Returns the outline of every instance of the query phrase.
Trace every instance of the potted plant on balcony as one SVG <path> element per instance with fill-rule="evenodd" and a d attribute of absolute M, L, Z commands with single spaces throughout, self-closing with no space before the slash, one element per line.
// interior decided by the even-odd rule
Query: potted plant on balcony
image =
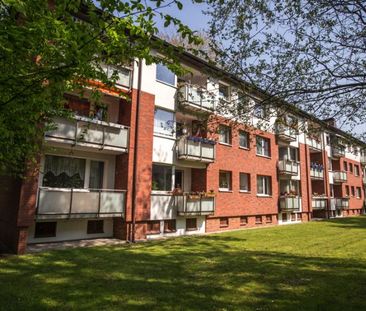
<path fill-rule="evenodd" d="M 177 187 L 173 189 L 172 194 L 173 195 L 177 196 L 182 195 L 183 195 L 183 191 L 181 187 L 177 186 Z"/>
<path fill-rule="evenodd" d="M 208 197 L 215 197 L 216 195 L 216 194 L 213 189 L 210 189 L 209 191 L 205 193 L 205 196 Z"/>
<path fill-rule="evenodd" d="M 193 200 L 199 200 L 201 196 L 199 192 L 190 192 L 188 196 L 188 199 Z"/>

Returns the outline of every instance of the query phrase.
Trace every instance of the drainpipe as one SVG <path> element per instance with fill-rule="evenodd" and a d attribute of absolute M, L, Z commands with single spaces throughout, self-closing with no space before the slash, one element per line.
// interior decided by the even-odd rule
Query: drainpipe
<path fill-rule="evenodd" d="M 308 221 L 312 212 L 312 189 L 311 180 L 309 172 L 310 168 L 308 156 L 310 159 L 310 154 L 309 147 L 306 143 L 306 134 L 305 137 L 305 156 L 306 174 L 307 191 L 308 201 L 309 203 L 308 208 L 309 206 L 308 213 Z M 309 186 L 310 184 L 310 188 Z"/>
<path fill-rule="evenodd" d="M 328 190 L 330 186 L 329 183 L 329 178 L 328 161 L 328 157 L 326 157 L 325 143 L 322 139 L 322 146 L 323 148 L 322 153 L 324 172 L 324 187 L 325 193 L 328 199 L 327 202 L 326 214 L 326 218 L 330 218 L 330 197 L 329 199 L 330 194 Z"/>
<path fill-rule="evenodd" d="M 138 177 L 137 168 L 138 163 L 137 158 L 138 135 L 139 123 L 140 102 L 141 94 L 141 89 L 142 69 L 142 59 L 138 59 L 138 81 L 137 90 L 136 103 L 135 126 L 134 148 L 133 171 L 133 175 L 132 198 L 132 223 L 130 235 L 130 242 L 135 243 L 135 235 L 136 215 L 136 205 L 137 201 L 136 197 L 137 187 L 137 175 Z"/>

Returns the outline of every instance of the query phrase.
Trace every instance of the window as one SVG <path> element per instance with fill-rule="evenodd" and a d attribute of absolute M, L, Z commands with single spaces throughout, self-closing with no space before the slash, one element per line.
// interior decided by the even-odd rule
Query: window
<path fill-rule="evenodd" d="M 357 198 L 361 198 L 361 188 L 360 187 L 356 187 L 356 196 Z"/>
<path fill-rule="evenodd" d="M 351 193 L 354 198 L 355 195 L 355 187 L 353 186 L 351 186 Z"/>
<path fill-rule="evenodd" d="M 272 216 L 270 215 L 266 215 L 266 223 L 272 223 Z"/>
<path fill-rule="evenodd" d="M 359 176 L 360 174 L 360 170 L 358 165 L 354 165 L 354 174 L 355 176 Z"/>
<path fill-rule="evenodd" d="M 172 189 L 172 168 L 171 166 L 159 165 L 153 164 L 152 171 L 152 190 L 165 191 L 171 191 Z"/>
<path fill-rule="evenodd" d="M 157 108 L 155 109 L 154 120 L 154 133 L 157 134 L 168 136 L 173 136 L 175 131 L 174 113 L 169 111 Z"/>
<path fill-rule="evenodd" d="M 229 100 L 230 98 L 230 87 L 227 85 L 219 83 L 219 98 L 225 100 Z"/>
<path fill-rule="evenodd" d="M 349 197 L 350 195 L 350 189 L 348 185 L 346 185 L 345 188 L 346 192 L 346 196 Z"/>
<path fill-rule="evenodd" d="M 269 157 L 270 155 L 270 140 L 266 138 L 260 136 L 256 136 L 256 151 L 257 155 L 260 155 Z"/>
<path fill-rule="evenodd" d="M 186 230 L 189 231 L 193 231 L 197 230 L 197 219 L 195 218 L 187 218 L 186 221 Z"/>
<path fill-rule="evenodd" d="M 46 187 L 69 188 L 84 188 L 85 171 L 86 161 L 85 159 L 48 155 L 46 155 L 45 158 L 44 173 L 42 185 Z"/>
<path fill-rule="evenodd" d="M 160 232 L 160 221 L 151 221 L 147 223 L 147 234 L 159 234 Z"/>
<path fill-rule="evenodd" d="M 296 180 L 289 180 L 281 179 L 279 184 L 280 186 L 280 195 L 292 195 L 299 196 L 301 193 L 300 185 L 300 181 Z"/>
<path fill-rule="evenodd" d="M 227 191 L 231 190 L 231 172 L 225 171 L 220 171 L 219 174 L 219 189 L 222 190 Z"/>
<path fill-rule="evenodd" d="M 345 161 L 343 162 L 344 166 L 344 171 L 348 171 L 348 163 Z"/>
<path fill-rule="evenodd" d="M 227 126 L 221 125 L 219 127 L 219 142 L 222 143 L 227 144 L 231 144 L 231 128 Z"/>
<path fill-rule="evenodd" d="M 104 162 L 102 161 L 90 161 L 90 171 L 89 188 L 94 189 L 102 189 L 103 187 L 104 164 Z"/>
<path fill-rule="evenodd" d="M 87 224 L 87 234 L 97 234 L 104 233 L 104 221 L 102 220 L 89 220 Z"/>
<path fill-rule="evenodd" d="M 174 232 L 176 231 L 176 220 L 174 219 L 170 219 L 172 220 L 164 220 L 164 231 L 165 233 Z"/>
<path fill-rule="evenodd" d="M 244 131 L 239 131 L 239 143 L 240 147 L 245 148 L 249 148 L 249 133 Z"/>
<path fill-rule="evenodd" d="M 289 150 L 289 159 L 293 161 L 298 162 L 299 160 L 299 150 L 298 148 L 290 147 Z"/>
<path fill-rule="evenodd" d="M 267 196 L 271 195 L 271 177 L 269 176 L 264 176 L 258 175 L 257 178 L 257 194 L 260 195 L 267 195 Z"/>
<path fill-rule="evenodd" d="M 332 161 L 332 159 L 328 157 L 328 170 L 330 171 L 334 170 L 331 168 L 333 168 Z"/>
<path fill-rule="evenodd" d="M 241 173 L 239 174 L 240 180 L 240 191 L 250 192 L 250 174 L 246 173 Z"/>
<path fill-rule="evenodd" d="M 35 233 L 34 237 L 36 238 L 40 238 L 55 237 L 56 235 L 57 222 L 37 222 L 35 226 Z"/>
<path fill-rule="evenodd" d="M 287 222 L 287 213 L 282 213 L 282 220 L 283 222 Z"/>
<path fill-rule="evenodd" d="M 220 218 L 220 228 L 227 227 L 229 226 L 229 219 L 226 217 L 222 218 Z"/>
<path fill-rule="evenodd" d="M 175 86 L 175 75 L 172 71 L 162 64 L 157 64 L 156 67 L 156 80 Z"/>
<path fill-rule="evenodd" d="M 248 222 L 248 220 L 246 216 L 241 216 L 240 219 L 240 226 L 246 226 Z"/>
<path fill-rule="evenodd" d="M 262 222 L 262 216 L 256 216 L 255 219 L 255 223 L 257 224 L 261 224 Z"/>
<path fill-rule="evenodd" d="M 254 112 L 253 112 L 255 117 L 262 119 L 268 119 L 269 113 L 268 107 L 262 104 L 256 104 L 254 107 Z"/>
<path fill-rule="evenodd" d="M 349 163 L 349 171 L 352 175 L 353 171 L 353 164 L 351 163 Z"/>
<path fill-rule="evenodd" d="M 128 69 L 120 66 L 116 66 L 108 64 L 103 64 L 102 67 L 103 70 L 109 79 L 114 78 L 116 78 L 116 83 L 117 85 L 128 86 L 130 85 L 130 81 L 131 71 Z"/>
<path fill-rule="evenodd" d="M 291 221 L 296 221 L 296 214 L 295 213 L 291 213 Z"/>

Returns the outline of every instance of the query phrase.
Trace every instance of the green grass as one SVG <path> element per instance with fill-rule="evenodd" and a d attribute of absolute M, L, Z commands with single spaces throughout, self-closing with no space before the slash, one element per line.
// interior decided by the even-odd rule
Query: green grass
<path fill-rule="evenodd" d="M 188 310 L 366 310 L 366 216 L 254 230 L 247 230 L 197 237 L 186 237 L 132 245 L 73 249 L 53 251 L 32 255 L 0 259 L 0 310 Z"/>

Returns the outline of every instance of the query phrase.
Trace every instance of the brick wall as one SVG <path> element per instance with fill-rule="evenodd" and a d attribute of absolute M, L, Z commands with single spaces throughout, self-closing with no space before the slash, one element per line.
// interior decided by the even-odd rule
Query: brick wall
<path fill-rule="evenodd" d="M 342 197 L 346 197 L 346 186 L 347 184 L 350 188 L 349 210 L 360 210 L 363 208 L 363 204 L 365 199 L 365 194 L 363 190 L 362 169 L 360 162 L 358 162 L 351 160 L 347 158 L 342 158 L 340 162 L 341 162 L 342 171 L 344 166 L 344 162 L 345 160 L 348 164 L 347 177 L 347 181 L 346 183 L 342 183 L 341 187 L 342 193 Z M 350 172 L 349 169 L 349 163 L 353 163 L 353 167 L 358 164 L 359 168 L 359 176 L 355 176 L 354 172 Z M 351 187 L 353 186 L 355 189 L 355 195 L 356 193 L 356 188 L 359 187 L 361 188 L 361 198 L 356 198 L 356 195 L 352 197 Z M 350 215 L 353 215 L 353 212 L 351 211 Z"/>

